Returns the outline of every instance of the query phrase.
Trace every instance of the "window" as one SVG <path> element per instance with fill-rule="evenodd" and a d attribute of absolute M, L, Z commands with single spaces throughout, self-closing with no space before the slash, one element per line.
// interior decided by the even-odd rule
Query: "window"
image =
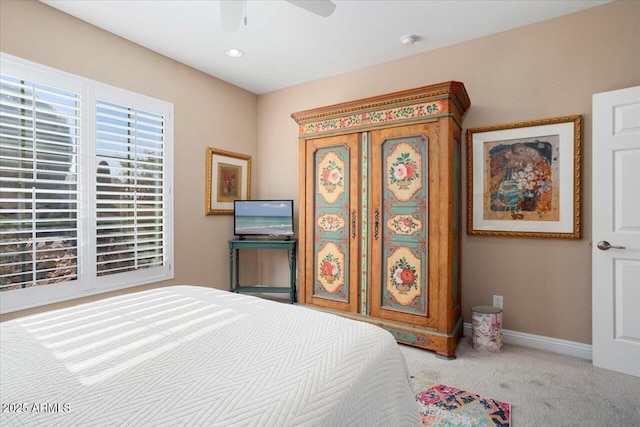
<path fill-rule="evenodd" d="M 1 53 L 0 103 L 0 310 L 4 312 L 156 281 L 172 278 L 172 145 L 173 133 L 171 104 L 61 72 Z"/>
<path fill-rule="evenodd" d="M 164 170 L 163 165 L 164 144 L 163 135 L 164 120 L 161 115 L 103 101 L 97 101 L 97 133 L 96 154 L 98 163 L 96 195 L 97 233 L 97 272 L 98 276 L 162 265 L 164 258 L 163 244 L 164 234 L 162 215 L 164 208 L 163 183 Z"/>
<path fill-rule="evenodd" d="M 73 280 L 77 280 L 78 236 L 78 208 L 77 175 L 78 147 L 81 125 L 79 94 L 3 75 L 0 81 L 1 152 L 0 163 L 0 178 L 2 182 L 2 207 L 0 214 L 2 240 L 0 244 L 0 274 L 2 290 L 12 290 Z"/>

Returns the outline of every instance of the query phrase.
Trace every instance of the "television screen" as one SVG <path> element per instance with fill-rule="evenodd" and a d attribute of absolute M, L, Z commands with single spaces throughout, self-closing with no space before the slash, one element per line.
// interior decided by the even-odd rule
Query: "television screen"
<path fill-rule="evenodd" d="M 293 227 L 293 200 L 236 200 L 234 203 L 234 234 L 240 236 L 293 236 L 294 232 Z"/>

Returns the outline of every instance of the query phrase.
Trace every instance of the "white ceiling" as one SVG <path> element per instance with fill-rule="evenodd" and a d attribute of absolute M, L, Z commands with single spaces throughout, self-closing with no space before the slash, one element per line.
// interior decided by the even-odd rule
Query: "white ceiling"
<path fill-rule="evenodd" d="M 220 0 L 40 0 L 51 6 L 138 44 L 254 93 L 260 94 L 359 69 L 567 14 L 606 3 L 613 0 L 445 0 L 333 0 L 337 7 L 331 16 L 322 18 L 282 0 L 248 0 L 246 9 L 247 23 L 234 32 L 223 32 L 220 21 Z M 242 58 L 229 58 L 224 52 L 233 46 L 245 52 Z M 420 39 L 410 47 L 400 42 L 401 36 L 414 34 Z"/>

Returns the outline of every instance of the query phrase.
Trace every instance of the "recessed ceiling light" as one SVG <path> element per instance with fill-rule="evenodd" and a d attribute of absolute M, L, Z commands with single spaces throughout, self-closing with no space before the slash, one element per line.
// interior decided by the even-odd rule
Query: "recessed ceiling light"
<path fill-rule="evenodd" d="M 406 35 L 401 38 L 401 43 L 405 45 L 411 46 L 412 45 L 417 41 L 418 41 L 419 37 L 414 35 Z"/>
<path fill-rule="evenodd" d="M 227 50 L 226 51 L 226 55 L 227 55 L 234 58 L 238 58 L 244 55 L 243 51 L 240 50 L 235 48 L 231 48 Z"/>

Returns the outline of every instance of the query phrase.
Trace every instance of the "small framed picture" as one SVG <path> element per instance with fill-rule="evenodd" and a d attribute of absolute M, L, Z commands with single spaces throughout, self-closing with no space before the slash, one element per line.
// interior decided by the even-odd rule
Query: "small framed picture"
<path fill-rule="evenodd" d="M 207 150 L 205 196 L 206 202 L 205 211 L 206 215 L 233 215 L 234 200 L 250 200 L 251 165 L 251 156 L 229 152 L 208 147 Z"/>
<path fill-rule="evenodd" d="M 467 174 L 468 192 L 467 233 L 473 235 L 576 239 L 581 237 L 581 171 L 582 115 L 563 117 L 467 129 Z"/>

